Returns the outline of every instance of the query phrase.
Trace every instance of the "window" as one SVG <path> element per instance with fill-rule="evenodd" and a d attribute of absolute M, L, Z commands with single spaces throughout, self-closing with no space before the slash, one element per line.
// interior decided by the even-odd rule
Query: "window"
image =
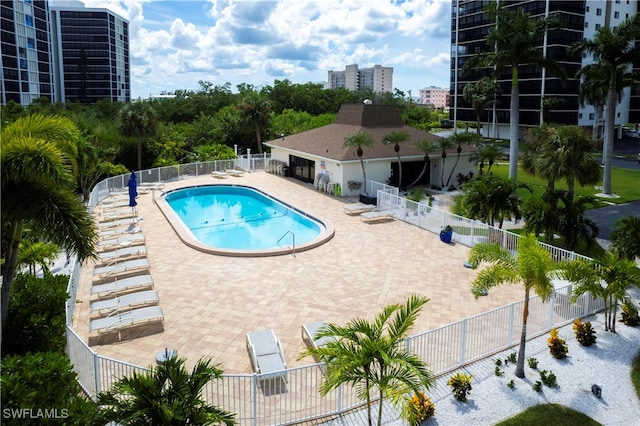
<path fill-rule="evenodd" d="M 35 40 L 32 38 L 27 38 L 27 47 L 31 49 L 35 49 Z"/>
<path fill-rule="evenodd" d="M 618 19 L 620 15 L 618 11 L 614 12 L 614 18 Z"/>
<path fill-rule="evenodd" d="M 588 12 L 590 11 L 590 7 L 588 6 L 586 6 L 586 10 L 585 8 L 586 12 Z"/>
<path fill-rule="evenodd" d="M 590 113 L 589 116 L 589 120 L 593 120 L 595 117 L 594 113 Z"/>
<path fill-rule="evenodd" d="M 585 23 L 584 28 L 588 28 L 589 26 L 589 24 L 586 20 Z"/>
<path fill-rule="evenodd" d="M 601 25 L 600 24 L 596 24 L 595 28 L 596 30 L 596 31 L 600 29 Z"/>
<path fill-rule="evenodd" d="M 25 22 L 26 26 L 33 27 L 33 20 L 32 16 L 28 15 L 25 15 Z"/>
<path fill-rule="evenodd" d="M 583 114 L 581 113 L 579 113 L 579 119 L 582 119 Z"/>
<path fill-rule="evenodd" d="M 601 16 L 602 14 L 602 10 L 601 8 L 597 8 L 596 10 L 596 14 L 597 16 Z"/>

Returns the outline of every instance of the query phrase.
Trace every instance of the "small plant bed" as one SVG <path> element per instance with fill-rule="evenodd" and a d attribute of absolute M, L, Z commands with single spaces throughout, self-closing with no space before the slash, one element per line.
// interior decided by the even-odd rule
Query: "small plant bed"
<path fill-rule="evenodd" d="M 580 319 L 576 319 L 573 323 L 573 330 L 575 334 L 577 341 L 583 346 L 590 346 L 596 343 L 597 338 L 595 330 L 592 327 L 591 322 L 588 321 L 583 323 Z"/>
<path fill-rule="evenodd" d="M 638 309 L 632 300 L 626 300 L 621 306 L 621 322 L 628 326 L 634 327 L 640 325 L 640 317 Z"/>
<path fill-rule="evenodd" d="M 562 405 L 556 404 L 542 404 L 530 408 L 515 416 L 496 424 L 496 426 L 512 426 L 541 425 L 545 424 L 557 426 L 573 426 L 577 425 L 586 426 L 601 426 L 601 424 L 584 414 Z"/>
<path fill-rule="evenodd" d="M 447 385 L 451 387 L 454 397 L 458 401 L 463 402 L 467 402 L 467 396 L 472 389 L 471 381 L 474 376 L 459 372 L 453 376 L 448 379 Z"/>
<path fill-rule="evenodd" d="M 566 340 L 559 337 L 559 329 L 552 329 L 550 332 L 550 336 L 547 340 L 547 344 L 550 352 L 553 357 L 557 359 L 563 359 L 567 357 L 568 351 L 568 345 L 566 344 Z"/>
<path fill-rule="evenodd" d="M 408 422 L 410 426 L 419 426 L 426 420 L 435 415 L 435 405 L 431 400 L 431 399 L 422 392 L 418 394 L 414 394 L 410 399 L 407 399 L 403 407 L 402 416 Z"/>

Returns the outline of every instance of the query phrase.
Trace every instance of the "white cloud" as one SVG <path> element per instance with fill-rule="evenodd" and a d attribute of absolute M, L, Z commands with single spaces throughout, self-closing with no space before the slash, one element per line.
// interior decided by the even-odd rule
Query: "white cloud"
<path fill-rule="evenodd" d="M 377 64 L 394 67 L 394 87 L 407 91 L 430 85 L 449 85 L 450 0 L 234 0 L 180 1 L 130 0 L 84 0 L 86 7 L 101 7 L 109 9 L 128 19 L 130 24 L 130 48 L 132 64 L 132 97 L 168 90 L 197 88 L 198 79 L 218 84 L 231 83 L 232 87 L 243 82 L 257 85 L 272 84 L 274 80 L 287 78 L 295 83 L 326 81 L 328 69 L 339 70 L 355 62 L 361 67 Z"/>

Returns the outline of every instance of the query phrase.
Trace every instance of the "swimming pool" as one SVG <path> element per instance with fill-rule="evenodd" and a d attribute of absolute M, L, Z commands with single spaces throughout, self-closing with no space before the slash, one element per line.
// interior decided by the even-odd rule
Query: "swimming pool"
<path fill-rule="evenodd" d="M 328 241 L 333 235 L 333 228 L 329 229 L 323 222 L 254 188 L 240 185 L 204 185 L 187 187 L 166 192 L 156 201 L 159 206 L 179 236 L 186 244 L 203 251 L 219 254 L 241 256 L 265 256 L 291 253 L 310 249 Z"/>

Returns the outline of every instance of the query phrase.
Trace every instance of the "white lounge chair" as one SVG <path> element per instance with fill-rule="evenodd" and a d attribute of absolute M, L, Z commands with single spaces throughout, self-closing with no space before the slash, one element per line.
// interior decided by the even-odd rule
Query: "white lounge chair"
<path fill-rule="evenodd" d="M 127 234 L 129 235 L 118 236 L 114 236 L 114 238 L 105 239 L 97 243 L 96 249 L 99 251 L 105 251 L 112 250 L 129 246 L 142 245 L 145 243 L 145 239 L 144 235 L 140 234 Z"/>
<path fill-rule="evenodd" d="M 112 315 L 115 313 L 145 306 L 157 305 L 159 302 L 158 292 L 154 290 L 150 290 L 146 291 L 140 291 L 108 299 L 92 302 L 90 305 L 90 312 L 98 312 L 101 316 L 108 315 Z"/>
<path fill-rule="evenodd" d="M 151 289 L 154 287 L 154 282 L 152 276 L 148 274 L 140 275 L 119 279 L 117 276 L 113 281 L 102 284 L 92 286 L 91 291 L 92 296 L 97 296 L 99 299 L 115 295 L 121 295 L 136 291 Z"/>
<path fill-rule="evenodd" d="M 138 218 L 132 218 L 134 219 L 128 218 L 130 219 L 123 219 L 98 223 L 98 229 L 102 230 L 106 230 L 110 229 L 138 223 L 140 219 Z"/>
<path fill-rule="evenodd" d="M 118 220 L 135 217 L 136 215 L 135 209 L 129 208 L 122 209 L 118 209 L 110 211 L 102 212 L 98 214 L 98 222 L 103 223 Z"/>
<path fill-rule="evenodd" d="M 328 341 L 332 340 L 332 337 L 328 337 L 316 338 L 318 331 L 322 328 L 327 325 L 327 321 L 316 321 L 318 322 L 309 323 L 302 325 L 302 339 L 307 341 L 313 346 L 317 348 L 326 345 Z"/>
<path fill-rule="evenodd" d="M 367 204 L 360 202 L 356 202 L 358 203 L 348 204 L 344 206 L 344 210 L 345 214 L 350 215 L 358 215 L 367 212 L 375 210 L 377 206 L 373 204 Z"/>
<path fill-rule="evenodd" d="M 150 269 L 150 264 L 147 258 L 142 259 L 126 260 L 116 260 L 104 266 L 94 268 L 94 280 L 103 280 L 106 278 L 114 276 L 133 275 L 139 275 Z"/>
<path fill-rule="evenodd" d="M 113 200 L 109 203 L 102 202 L 97 205 L 95 209 L 101 212 L 107 212 L 116 210 L 124 208 L 129 206 L 129 199 L 120 199 L 118 200 Z"/>
<path fill-rule="evenodd" d="M 246 345 L 250 355 L 253 369 L 256 373 L 260 374 L 262 379 L 266 379 L 278 377 L 286 378 L 286 364 L 282 347 L 273 330 L 265 330 L 248 333 L 246 335 Z"/>
<path fill-rule="evenodd" d="M 142 231 L 140 227 L 128 220 L 127 223 L 130 225 L 124 226 L 119 226 L 105 229 L 98 232 L 98 237 L 105 239 L 133 234 L 139 233 Z"/>
<path fill-rule="evenodd" d="M 142 257 L 146 256 L 147 252 L 146 246 L 142 245 L 140 246 L 132 246 L 120 248 L 114 250 L 101 252 L 98 255 L 98 263 L 101 264 L 111 262 L 119 258 L 123 258 Z"/>
<path fill-rule="evenodd" d="M 395 218 L 393 211 L 383 211 L 375 210 L 373 211 L 365 212 L 360 215 L 362 221 L 368 223 L 374 222 L 391 220 Z"/>
<path fill-rule="evenodd" d="M 211 176 L 218 179 L 224 179 L 228 178 L 229 174 L 223 171 L 213 171 L 212 173 L 211 171 Z"/>
<path fill-rule="evenodd" d="M 231 169 L 229 169 L 225 172 L 228 174 L 234 177 L 242 177 L 244 176 L 244 172 L 241 170 Z"/>
<path fill-rule="evenodd" d="M 164 322 L 164 317 L 162 308 L 158 306 L 151 306 L 138 309 L 134 309 L 103 318 L 99 318 L 91 320 L 89 326 L 90 332 L 96 332 L 100 335 L 113 332 L 120 332 L 125 329 L 150 323 L 151 322 Z"/>

